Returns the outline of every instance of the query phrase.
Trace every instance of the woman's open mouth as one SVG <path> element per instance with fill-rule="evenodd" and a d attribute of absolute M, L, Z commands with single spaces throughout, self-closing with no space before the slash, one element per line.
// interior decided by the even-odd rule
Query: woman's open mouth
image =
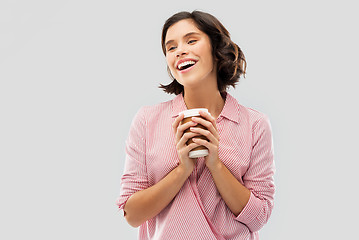
<path fill-rule="evenodd" d="M 197 62 L 197 61 L 192 60 L 189 60 L 182 62 L 179 64 L 178 63 L 177 69 L 182 73 L 188 72 L 189 71 L 194 67 Z"/>

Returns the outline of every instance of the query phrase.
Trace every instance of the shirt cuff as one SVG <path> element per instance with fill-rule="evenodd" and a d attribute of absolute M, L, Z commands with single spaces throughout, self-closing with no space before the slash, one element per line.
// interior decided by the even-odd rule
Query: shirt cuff
<path fill-rule="evenodd" d="M 262 205 L 262 201 L 258 198 L 254 196 L 252 192 L 251 192 L 249 200 L 246 205 L 235 219 L 236 220 L 246 225 L 249 224 L 255 220 L 260 211 Z"/>
<path fill-rule="evenodd" d="M 125 214 L 124 210 L 123 210 L 126 203 L 130 196 L 122 196 L 118 198 L 117 197 L 116 204 L 118 207 L 120 212 L 121 211 L 123 212 L 123 216 L 125 216 Z"/>

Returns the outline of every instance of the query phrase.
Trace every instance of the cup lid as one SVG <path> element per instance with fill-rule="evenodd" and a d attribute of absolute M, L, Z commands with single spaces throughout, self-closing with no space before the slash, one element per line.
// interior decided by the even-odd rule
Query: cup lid
<path fill-rule="evenodd" d="M 182 113 L 184 114 L 184 118 L 192 117 L 195 116 L 199 116 L 199 114 L 200 116 L 199 111 L 203 111 L 208 113 L 211 114 L 207 111 L 209 110 L 205 108 L 196 108 L 192 109 L 189 109 L 181 112 L 178 114 L 182 114 Z"/>

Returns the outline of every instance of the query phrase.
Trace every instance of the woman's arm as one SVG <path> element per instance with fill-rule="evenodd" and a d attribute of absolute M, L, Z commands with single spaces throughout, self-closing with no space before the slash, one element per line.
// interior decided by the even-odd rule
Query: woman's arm
<path fill-rule="evenodd" d="M 189 122 L 181 125 L 180 123 L 183 118 L 183 113 L 180 116 L 176 118 L 173 124 L 173 128 L 176 139 L 176 147 L 180 161 L 178 166 L 174 169 L 165 177 L 157 183 L 150 187 L 132 194 L 127 201 L 124 207 L 125 218 L 131 226 L 136 227 L 140 226 L 144 222 L 150 219 L 158 214 L 172 201 L 194 169 L 195 164 L 194 160 L 188 157 L 188 153 L 194 148 L 200 146 L 194 142 L 188 145 L 185 143 L 191 138 L 200 134 L 188 132 L 184 134 L 184 131 L 190 127 L 197 124 L 193 122 Z"/>
<path fill-rule="evenodd" d="M 228 207 L 236 217 L 247 204 L 250 197 L 250 191 L 237 180 L 222 162 L 219 160 L 214 166 L 209 165 L 208 169 L 209 169 L 213 178 L 215 184 L 221 196 Z"/>
<path fill-rule="evenodd" d="M 273 200 L 275 188 L 273 181 L 274 167 L 271 129 L 269 121 L 266 117 L 259 119 L 254 128 L 252 153 L 249 168 L 243 177 L 243 185 L 238 181 L 220 160 L 218 157 L 218 146 L 219 138 L 215 123 L 215 119 L 203 112 L 203 116 L 208 121 L 198 118 L 194 118 L 193 120 L 207 127 L 208 131 L 198 128 L 193 128 L 192 131 L 206 136 L 209 141 L 205 141 L 201 139 L 194 140 L 197 144 L 206 146 L 209 150 L 209 154 L 206 158 L 206 166 L 210 171 L 217 188 L 226 204 L 236 217 L 236 220 L 245 224 L 253 232 L 257 231 L 269 220 L 273 206 Z"/>
<path fill-rule="evenodd" d="M 236 217 L 242 210 L 246 205 L 250 197 L 250 191 L 236 179 L 223 163 L 219 160 L 218 153 L 219 137 L 218 132 L 216 128 L 216 119 L 208 114 L 204 112 L 199 112 L 206 120 L 201 118 L 193 117 L 192 120 L 206 127 L 206 130 L 200 128 L 192 127 L 190 131 L 206 136 L 209 141 L 203 140 L 199 138 L 194 138 L 193 141 L 197 143 L 206 147 L 209 151 L 209 155 L 205 157 L 206 161 L 206 166 L 210 171 L 213 178 L 215 184 L 221 196 L 226 204 Z"/>
<path fill-rule="evenodd" d="M 140 226 L 144 222 L 160 213 L 173 199 L 179 191 L 188 177 L 192 173 L 185 170 L 181 164 L 173 170 L 164 178 L 160 181 L 154 185 L 148 188 L 135 193 L 128 199 L 124 207 L 125 217 L 127 221 L 131 226 L 136 227 Z"/>

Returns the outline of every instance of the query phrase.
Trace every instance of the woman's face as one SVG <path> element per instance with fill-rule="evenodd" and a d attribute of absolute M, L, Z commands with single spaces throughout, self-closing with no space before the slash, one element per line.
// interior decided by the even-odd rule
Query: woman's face
<path fill-rule="evenodd" d="M 211 43 L 209 37 L 203 32 L 198 29 L 192 19 L 186 19 L 178 22 L 171 26 L 167 31 L 165 42 L 166 56 L 167 64 L 174 78 L 182 85 L 186 88 L 191 88 L 201 86 L 206 86 L 202 84 L 209 84 L 209 80 L 216 84 L 217 84 L 217 77 L 216 68 L 213 60 Z"/>

